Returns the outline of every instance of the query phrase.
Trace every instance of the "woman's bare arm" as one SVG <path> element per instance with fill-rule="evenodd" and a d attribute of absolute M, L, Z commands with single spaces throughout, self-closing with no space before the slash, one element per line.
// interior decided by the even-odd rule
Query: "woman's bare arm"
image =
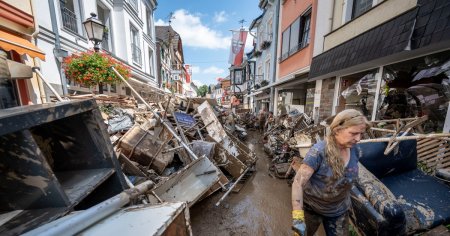
<path fill-rule="evenodd" d="M 302 164 L 299 169 L 294 178 L 294 181 L 292 187 L 292 202 L 293 210 L 303 210 L 303 189 L 310 178 L 314 172 L 314 169 L 313 169 L 309 166 L 305 164 Z"/>

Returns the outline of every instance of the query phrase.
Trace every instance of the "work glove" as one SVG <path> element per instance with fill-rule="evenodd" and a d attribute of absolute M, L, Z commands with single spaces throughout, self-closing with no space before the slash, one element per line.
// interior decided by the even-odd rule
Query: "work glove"
<path fill-rule="evenodd" d="M 294 210 L 292 211 L 292 215 L 293 221 L 292 228 L 295 233 L 294 235 L 306 236 L 306 225 L 304 222 L 305 220 L 304 215 L 304 211 L 302 210 Z"/>

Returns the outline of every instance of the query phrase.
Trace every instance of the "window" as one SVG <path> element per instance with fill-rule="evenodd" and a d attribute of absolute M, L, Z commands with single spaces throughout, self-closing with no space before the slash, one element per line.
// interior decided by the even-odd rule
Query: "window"
<path fill-rule="evenodd" d="M 270 58 L 266 60 L 265 64 L 265 68 L 264 79 L 268 81 L 270 81 Z"/>
<path fill-rule="evenodd" d="M 373 0 L 354 0 L 353 3 L 352 15 L 352 19 L 357 17 L 362 14 L 368 10 L 372 7 Z"/>
<path fill-rule="evenodd" d="M 116 84 L 111 84 L 110 87 L 110 93 L 116 93 L 117 91 L 117 89 Z"/>
<path fill-rule="evenodd" d="M 300 36 L 301 36 L 301 40 L 300 42 L 301 48 L 305 47 L 309 44 L 309 40 L 310 24 L 311 12 L 309 11 L 308 13 L 302 16 L 302 24 L 301 26 L 302 32 Z"/>
<path fill-rule="evenodd" d="M 81 20 L 83 17 L 80 10 L 81 9 L 80 4 L 80 2 L 76 0 L 63 0 L 65 1 L 60 1 L 60 5 L 62 20 L 63 28 L 70 31 L 74 33 L 83 35 L 83 32 L 81 24 Z"/>
<path fill-rule="evenodd" d="M 310 26 L 311 10 L 308 10 L 307 12 L 297 18 L 282 34 L 282 39 L 281 56 L 278 60 L 282 61 L 294 54 L 303 48 L 309 45 L 310 36 Z"/>
<path fill-rule="evenodd" d="M 111 33 L 111 19 L 110 21 L 111 15 L 109 10 L 106 6 L 105 8 L 101 3 L 97 5 L 98 16 L 97 17 L 106 27 L 104 31 L 102 43 L 102 49 L 112 52 L 112 43 L 111 38 L 112 40 Z"/>
<path fill-rule="evenodd" d="M 293 53 L 297 52 L 299 44 L 299 39 L 300 39 L 299 35 L 300 31 L 300 21 L 301 17 L 298 17 L 291 25 L 290 27 L 291 29 L 289 46 L 290 45 L 289 51 L 289 55 L 293 54 Z"/>
<path fill-rule="evenodd" d="M 272 26 L 273 28 L 273 22 L 272 18 L 270 18 L 267 23 L 266 25 L 267 27 L 266 31 L 268 35 L 267 34 L 267 39 L 268 41 L 272 41 L 272 37 L 273 31 Z"/>
<path fill-rule="evenodd" d="M 154 60 L 153 51 L 150 47 L 148 52 L 149 54 L 149 73 L 150 75 L 154 75 L 154 70 L 153 65 L 154 67 Z"/>
<path fill-rule="evenodd" d="M 282 60 L 286 59 L 289 55 L 289 43 L 290 31 L 290 27 L 288 27 L 282 34 L 282 45 L 281 56 L 281 60 Z"/>
<path fill-rule="evenodd" d="M 152 20 L 153 16 L 152 12 L 148 7 L 146 10 L 146 18 L 147 32 L 147 36 L 148 34 L 151 38 L 152 36 L 152 24 L 153 26 Z"/>
<path fill-rule="evenodd" d="M 139 47 L 139 32 L 136 28 L 131 25 L 130 26 L 131 36 L 131 40 L 132 58 L 133 62 L 138 64 L 141 65 L 141 51 Z"/>

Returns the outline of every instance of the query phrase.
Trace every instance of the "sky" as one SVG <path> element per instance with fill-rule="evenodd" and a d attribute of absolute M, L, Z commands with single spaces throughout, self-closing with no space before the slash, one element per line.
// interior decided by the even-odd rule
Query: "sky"
<path fill-rule="evenodd" d="M 243 27 L 248 28 L 252 21 L 262 13 L 258 6 L 259 0 L 158 0 L 157 8 L 154 13 L 155 19 L 155 25 L 168 25 L 169 17 L 172 11 L 173 17 L 171 21 L 171 25 L 175 31 L 179 33 L 182 39 L 185 64 L 190 64 L 192 67 L 192 79 L 196 85 L 202 85 L 217 84 L 217 78 L 225 78 L 229 73 L 228 66 L 229 68 L 228 60 L 231 42 L 231 30 L 238 30 L 241 26 L 239 20 L 244 19 Z M 253 40 L 253 36 L 249 35 L 247 37 L 245 52 L 251 51 Z"/>

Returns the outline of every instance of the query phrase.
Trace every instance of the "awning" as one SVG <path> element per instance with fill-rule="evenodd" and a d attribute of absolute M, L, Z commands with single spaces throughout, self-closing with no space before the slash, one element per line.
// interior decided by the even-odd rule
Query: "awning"
<path fill-rule="evenodd" d="M 13 50 L 22 55 L 23 54 L 27 54 L 32 57 L 37 57 L 45 61 L 45 53 L 39 49 L 34 45 L 30 42 L 25 39 L 7 32 L 0 30 L 0 47 L 4 50 L 9 51 Z"/>

